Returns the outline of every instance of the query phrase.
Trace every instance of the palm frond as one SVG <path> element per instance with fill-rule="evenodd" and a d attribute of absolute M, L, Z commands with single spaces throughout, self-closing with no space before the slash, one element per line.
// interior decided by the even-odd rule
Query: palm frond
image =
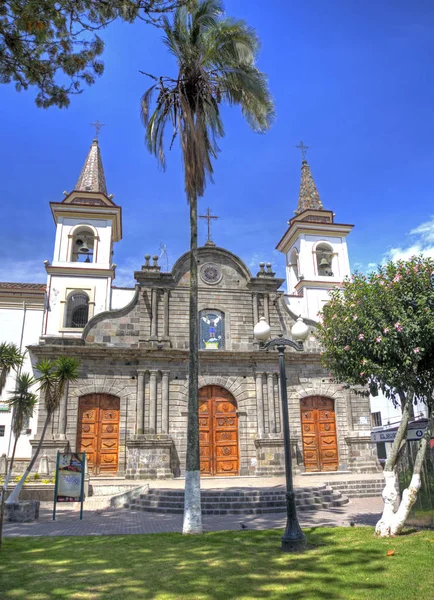
<path fill-rule="evenodd" d="M 18 370 L 22 366 L 24 359 L 24 354 L 20 352 L 19 348 L 13 343 L 2 342 L 0 345 L 0 394 L 1 394 L 6 384 L 7 377 L 12 370 Z"/>
<path fill-rule="evenodd" d="M 12 428 L 15 438 L 19 437 L 23 428 L 25 422 L 33 416 L 34 409 L 38 401 L 37 395 L 30 390 L 35 385 L 36 381 L 29 373 L 22 373 L 17 376 L 15 391 L 10 393 L 10 397 L 6 401 L 13 410 L 13 415 Z"/>
<path fill-rule="evenodd" d="M 223 6 L 221 0 L 194 0 L 177 9 L 171 21 L 166 15 L 163 19 L 164 42 L 177 61 L 178 73 L 176 78 L 162 77 L 143 94 L 141 104 L 141 118 L 146 131 L 145 142 L 148 149 L 165 169 L 166 161 L 164 146 L 168 126 L 172 125 L 170 147 L 179 133 L 183 160 L 186 198 L 199 197 L 204 194 L 207 181 L 212 181 L 213 169 L 212 161 L 218 156 L 218 139 L 225 135 L 219 108 L 220 104 L 239 105 L 245 118 L 255 132 L 264 132 L 270 127 L 274 116 L 274 107 L 265 75 L 258 70 L 255 64 L 260 45 L 256 32 L 243 21 L 231 19 L 224 16 Z"/>

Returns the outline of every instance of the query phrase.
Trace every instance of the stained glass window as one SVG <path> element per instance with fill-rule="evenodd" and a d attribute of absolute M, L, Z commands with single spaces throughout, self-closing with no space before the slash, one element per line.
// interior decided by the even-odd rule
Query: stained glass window
<path fill-rule="evenodd" d="M 225 343 L 224 313 L 219 310 L 204 310 L 199 313 L 199 324 L 200 346 L 201 349 L 213 350 L 224 349 Z"/>

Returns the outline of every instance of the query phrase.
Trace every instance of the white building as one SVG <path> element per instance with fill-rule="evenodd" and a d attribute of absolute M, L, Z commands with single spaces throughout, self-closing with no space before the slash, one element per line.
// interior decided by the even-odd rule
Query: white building
<path fill-rule="evenodd" d="M 289 227 L 277 246 L 278 250 L 286 256 L 287 304 L 292 313 L 314 321 L 318 321 L 318 314 L 329 299 L 329 290 L 341 286 L 345 277 L 349 277 L 351 273 L 346 238 L 354 225 L 335 223 L 333 211 L 324 210 L 308 162 L 304 159 L 302 163 L 300 188 L 298 206 L 294 217 L 288 221 Z"/>
<path fill-rule="evenodd" d="M 56 227 L 53 257 L 51 262 L 45 261 L 48 282 L 39 284 L 31 283 L 0 283 L 0 341 L 14 343 L 22 352 L 27 347 L 51 336 L 80 337 L 83 327 L 91 317 L 99 313 L 124 306 L 131 300 L 135 290 L 117 289 L 112 286 L 115 275 L 116 266 L 113 262 L 114 244 L 122 238 L 121 208 L 115 204 L 107 192 L 98 141 L 94 139 L 74 190 L 66 195 L 63 202 L 51 202 L 50 206 Z M 0 455 L 5 454 L 10 456 L 14 440 L 11 431 L 12 414 L 6 401 L 14 387 L 16 372 L 10 372 L 5 388 L 0 398 Z M 16 458 L 26 460 L 31 456 L 31 440 L 36 432 L 37 410 L 23 432 L 17 445 Z M 31 358 L 27 353 L 22 371 L 32 373 Z"/>

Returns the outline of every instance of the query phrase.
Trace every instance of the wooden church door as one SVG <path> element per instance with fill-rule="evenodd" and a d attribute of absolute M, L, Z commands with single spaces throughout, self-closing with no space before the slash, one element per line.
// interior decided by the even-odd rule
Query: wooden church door
<path fill-rule="evenodd" d="M 301 399 L 301 416 L 302 436 L 304 463 L 306 471 L 336 471 L 338 468 L 338 457 L 334 401 L 329 398 L 316 396 Z"/>
<path fill-rule="evenodd" d="M 202 476 L 239 476 L 238 422 L 236 402 L 232 395 L 222 387 L 216 386 L 207 386 L 199 390 L 199 428 L 200 450 L 200 470 Z"/>
<path fill-rule="evenodd" d="M 86 452 L 89 473 L 96 475 L 116 475 L 118 467 L 119 433 L 120 401 L 117 397 L 105 394 L 90 394 L 79 399 L 78 425 L 77 436 L 77 452 Z"/>

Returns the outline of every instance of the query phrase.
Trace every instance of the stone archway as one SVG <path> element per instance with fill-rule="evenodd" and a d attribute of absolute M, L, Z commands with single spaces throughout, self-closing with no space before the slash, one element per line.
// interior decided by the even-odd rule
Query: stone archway
<path fill-rule="evenodd" d="M 324 471 L 336 471 L 338 468 L 338 450 L 336 428 L 335 409 L 333 399 L 321 396 L 311 396 L 300 400 L 303 453 L 305 470 L 309 472 Z"/>
<path fill-rule="evenodd" d="M 199 416 L 200 464 L 201 476 L 238 476 L 240 461 L 237 404 L 232 394 L 222 387 L 215 385 L 209 385 L 199 389 Z"/>

